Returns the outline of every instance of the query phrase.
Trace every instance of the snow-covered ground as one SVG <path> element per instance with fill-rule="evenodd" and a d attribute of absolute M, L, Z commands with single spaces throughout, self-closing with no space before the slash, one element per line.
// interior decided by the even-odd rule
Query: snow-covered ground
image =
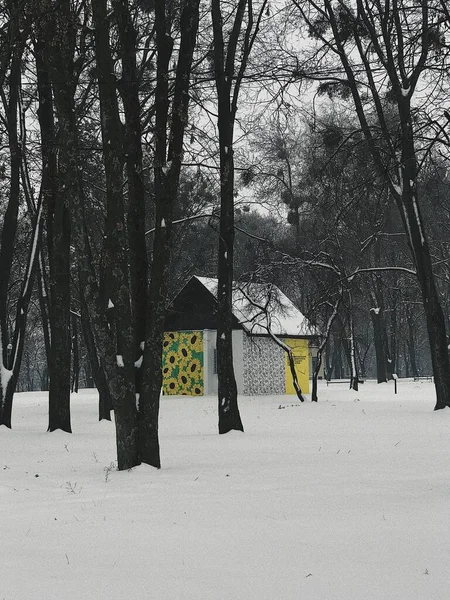
<path fill-rule="evenodd" d="M 114 471 L 115 447 L 113 424 L 97 421 L 96 394 L 92 389 L 73 396 L 73 434 L 47 433 L 46 396 L 43 392 L 16 395 L 12 431 L 0 428 L 0 600 L 446 600 L 450 593 L 450 410 L 434 412 L 434 387 L 430 382 L 399 381 L 399 395 L 394 396 L 393 384 L 364 383 L 359 392 L 348 391 L 346 384 L 320 385 L 319 403 L 299 405 L 293 396 L 240 397 L 240 409 L 246 433 L 216 434 L 216 398 L 163 397 L 161 411 L 161 441 L 163 468 L 158 471 L 144 465 L 126 473 Z"/>

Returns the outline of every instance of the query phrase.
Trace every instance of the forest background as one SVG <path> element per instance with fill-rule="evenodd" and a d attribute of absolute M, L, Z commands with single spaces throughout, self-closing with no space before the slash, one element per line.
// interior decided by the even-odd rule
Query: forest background
<path fill-rule="evenodd" d="M 164 309 L 192 274 L 218 277 L 219 432 L 241 428 L 231 356 L 231 282 L 276 283 L 323 333 L 327 378 L 349 377 L 354 388 L 363 377 L 375 377 L 381 383 L 395 376 L 434 376 L 437 409 L 450 405 L 450 370 L 448 353 L 450 196 L 449 13 L 445 0 L 377 0 L 260 2 L 116 0 L 4 0 L 0 16 L 0 215 L 0 368 L 0 423 L 10 428 L 14 391 L 49 389 L 49 430 L 70 430 L 70 393 L 80 385 L 99 388 L 99 418 L 115 417 L 119 469 L 145 462 L 160 467 L 158 423 Z"/>

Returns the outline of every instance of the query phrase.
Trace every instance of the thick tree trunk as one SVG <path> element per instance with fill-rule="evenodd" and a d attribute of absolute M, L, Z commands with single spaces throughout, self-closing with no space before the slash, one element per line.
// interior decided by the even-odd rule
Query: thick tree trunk
<path fill-rule="evenodd" d="M 69 60 L 71 33 L 68 6 L 64 6 L 51 22 L 52 43 L 47 44 L 50 22 L 45 26 L 37 28 L 37 42 L 35 46 L 37 59 L 39 102 L 39 117 L 42 141 L 43 173 L 43 192 L 45 207 L 47 211 L 47 237 L 49 256 L 49 289 L 50 301 L 49 322 L 51 334 L 49 364 L 50 377 L 49 394 L 49 411 L 48 432 L 60 429 L 71 433 L 70 402 L 71 343 L 70 330 L 70 217 L 69 213 L 70 195 L 68 181 L 73 175 L 68 169 L 68 154 L 70 150 L 67 146 L 70 136 L 67 127 L 67 121 L 60 118 L 57 143 L 60 150 L 57 166 L 56 163 L 52 97 L 50 89 L 50 71 L 56 72 L 56 65 L 61 58 L 58 54 L 62 52 L 65 59 Z M 63 88 L 62 82 L 58 82 L 57 87 Z M 70 88 L 70 82 L 66 81 L 65 85 Z"/>
<path fill-rule="evenodd" d="M 129 253 L 131 309 L 133 326 L 133 359 L 137 365 L 141 365 L 145 338 L 146 307 L 148 266 L 145 238 L 145 190 L 142 174 L 141 113 L 139 98 L 139 79 L 136 61 L 136 33 L 130 12 L 128 0 L 115 0 L 114 5 L 117 15 L 120 49 L 122 64 L 122 75 L 119 85 L 119 90 L 122 98 L 125 118 L 125 137 L 126 159 L 127 185 L 128 194 L 127 201 L 127 224 Z M 136 393 L 140 393 L 140 367 L 136 369 Z"/>
<path fill-rule="evenodd" d="M 6 400 L 7 389 L 11 390 L 15 383 L 6 373 L 9 369 L 7 363 L 8 357 L 9 333 L 7 325 L 7 302 L 13 258 L 14 244 L 16 236 L 20 198 L 20 178 L 21 150 L 17 132 L 18 122 L 17 115 L 21 74 L 21 60 L 23 45 L 17 44 L 11 60 L 9 79 L 9 99 L 5 107 L 8 132 L 8 143 L 10 158 L 10 181 L 8 202 L 4 216 L 1 233 L 0 254 L 0 339 L 1 345 L 0 370 L 2 374 L 0 378 L 0 424 L 11 428 L 12 394 Z"/>
<path fill-rule="evenodd" d="M 133 349 L 133 334 L 128 265 L 128 242 L 125 223 L 123 184 L 123 174 L 124 156 L 122 140 L 123 127 L 120 121 L 114 67 L 111 54 L 110 43 L 109 19 L 106 0 L 92 0 L 92 7 L 95 26 L 95 50 L 99 79 L 99 90 L 104 162 L 106 181 L 107 211 L 104 249 L 102 259 L 105 276 L 106 297 L 101 299 L 105 311 L 111 301 L 114 306 L 114 327 L 117 359 L 115 366 L 111 355 L 102 357 L 102 362 L 109 379 L 111 370 L 120 371 L 116 380 L 117 388 L 110 387 L 115 414 L 119 469 L 127 469 L 140 463 L 139 454 L 139 423 L 135 392 Z M 100 346 L 100 351 L 109 351 Z"/>
<path fill-rule="evenodd" d="M 70 234 L 69 201 L 66 191 L 67 178 L 71 175 L 64 169 L 63 160 L 58 169 L 58 199 L 56 203 L 52 221 L 52 236 L 49 255 L 50 269 L 50 320 L 51 338 L 50 361 L 49 413 L 48 431 L 52 432 L 58 429 L 71 433 L 70 404 L 71 348 L 70 305 Z M 61 147 L 67 142 L 68 136 L 60 122 L 58 141 Z"/>
<path fill-rule="evenodd" d="M 46 268 L 45 239 L 45 233 L 48 238 L 51 233 L 51 222 L 49 215 L 53 215 L 56 198 L 57 166 L 55 136 L 54 110 L 50 75 L 47 67 L 45 54 L 46 50 L 44 35 L 41 30 L 37 29 L 36 39 L 34 43 L 34 50 L 36 69 L 39 106 L 38 111 L 38 116 L 41 138 L 42 172 L 41 189 L 44 217 L 47 221 L 47 231 L 42 233 L 42 242 L 38 258 L 38 294 L 44 340 L 47 365 L 47 382 L 50 377 L 51 347 L 50 318 L 50 308 L 48 282 L 48 276 Z M 48 242 L 46 248 L 50 248 Z"/>
<path fill-rule="evenodd" d="M 425 312 L 436 393 L 436 401 L 435 410 L 450 407 L 450 364 L 446 333 L 446 325 L 435 282 L 430 251 L 418 200 L 417 179 L 417 171 L 412 124 L 412 118 L 409 97 L 400 101 L 399 108 L 402 131 L 402 157 L 400 171 L 400 188 L 396 194 L 396 198 L 407 233 L 407 237 L 415 264 Z"/>
<path fill-rule="evenodd" d="M 219 233 L 218 266 L 218 286 L 217 297 L 218 301 L 217 318 L 217 354 L 219 435 L 234 430 L 244 431 L 238 407 L 237 394 L 237 386 L 235 378 L 233 361 L 232 332 L 233 319 L 232 306 L 234 254 L 234 185 L 233 134 L 229 130 L 229 126 L 226 115 L 222 115 L 219 107 L 219 137 L 220 151 L 221 205 Z"/>
<path fill-rule="evenodd" d="M 238 395 L 233 362 L 232 331 L 233 319 L 232 304 L 234 256 L 234 160 L 233 156 L 234 126 L 237 105 L 233 98 L 232 86 L 235 67 L 234 62 L 246 2 L 241 0 L 237 4 L 233 28 L 225 50 L 220 0 L 213 0 L 211 6 L 213 29 L 213 51 L 218 113 L 218 124 L 220 159 L 220 199 L 221 203 L 219 229 L 217 311 L 217 344 L 218 404 L 218 426 L 220 435 L 235 430 L 244 431 L 238 407 L 237 395 Z"/>
<path fill-rule="evenodd" d="M 162 348 L 166 299 L 174 207 L 177 199 L 182 156 L 184 135 L 187 121 L 190 76 L 199 18 L 199 0 L 187 0 L 182 11 L 180 26 L 181 35 L 180 46 L 176 70 L 174 94 L 172 104 L 169 143 L 167 139 L 169 84 L 168 70 L 173 48 L 173 41 L 170 36 L 170 24 L 167 18 L 164 3 L 156 3 L 155 10 L 156 43 L 158 52 L 157 63 L 157 80 L 155 101 L 156 111 L 155 156 L 154 174 L 155 182 L 155 227 L 152 268 L 147 310 L 147 326 L 143 366 L 143 378 L 139 400 L 140 412 L 140 455 L 142 461 L 157 468 L 161 467 L 158 428 L 159 409 L 162 379 Z"/>

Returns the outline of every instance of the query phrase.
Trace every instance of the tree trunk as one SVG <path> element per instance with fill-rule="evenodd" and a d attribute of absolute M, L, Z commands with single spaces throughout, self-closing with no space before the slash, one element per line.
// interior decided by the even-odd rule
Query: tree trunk
<path fill-rule="evenodd" d="M 58 171 L 58 199 L 56 203 L 51 228 L 52 234 L 49 257 L 50 267 L 50 322 L 51 338 L 50 361 L 49 413 L 48 431 L 52 432 L 58 429 L 71 433 L 70 405 L 71 347 L 70 309 L 70 236 L 69 199 L 66 193 L 66 183 L 69 173 L 64 171 L 64 166 L 60 163 Z M 61 146 L 65 144 L 68 137 L 60 122 L 58 141 Z"/>
<path fill-rule="evenodd" d="M 234 164 L 232 152 L 233 135 L 229 130 L 226 116 L 222 115 L 219 107 L 219 138 L 220 150 L 221 206 L 219 232 L 218 267 L 218 289 L 217 296 L 218 300 L 217 319 L 217 352 L 219 433 L 223 434 L 233 430 L 243 431 L 243 426 L 240 416 L 237 399 L 237 386 L 234 373 L 232 339 L 232 327 L 233 321 L 232 304 L 234 253 Z"/>
<path fill-rule="evenodd" d="M 412 118 L 410 106 L 410 99 L 406 98 L 400 101 L 399 108 L 402 131 L 402 155 L 400 173 L 400 181 L 401 193 L 396 193 L 396 198 L 407 233 L 407 238 L 415 264 L 423 302 L 426 318 L 435 386 L 437 396 L 435 410 L 442 409 L 450 405 L 450 365 L 446 334 L 446 325 L 435 282 L 430 251 L 418 200 L 416 159 L 412 126 Z"/>
<path fill-rule="evenodd" d="M 388 381 L 388 352 L 386 326 L 384 316 L 384 300 L 383 296 L 381 274 L 376 273 L 372 275 L 373 290 L 371 294 L 373 306 L 370 310 L 370 315 L 373 328 L 374 343 L 376 359 L 377 379 L 378 384 Z M 374 246 L 374 266 L 381 265 L 381 250 L 379 238 L 376 238 Z"/>
<path fill-rule="evenodd" d="M 399 352 L 397 340 L 397 320 L 398 316 L 397 301 L 397 296 L 395 296 L 394 302 L 391 302 L 391 312 L 389 333 L 387 330 L 386 333 L 386 344 L 389 349 L 390 346 L 390 352 L 388 360 L 388 379 L 392 379 L 394 374 L 397 374 L 398 364 L 398 354 Z"/>
<path fill-rule="evenodd" d="M 304 399 L 301 388 L 298 381 L 297 372 L 296 373 L 294 354 L 292 348 L 279 339 L 271 330 L 270 326 L 268 326 L 268 332 L 273 341 L 286 352 L 293 384 L 297 396 L 300 401 L 304 403 Z M 267 323 L 269 323 L 269 318 L 266 313 Z"/>
<path fill-rule="evenodd" d="M 339 336 L 339 347 L 340 345 L 338 356 L 338 370 L 340 371 L 340 375 L 339 379 L 345 378 L 350 371 L 350 378 L 352 378 L 353 368 L 352 363 L 351 334 L 349 338 L 345 326 L 340 314 L 338 314 L 336 318 L 336 322 L 338 326 Z M 348 372 L 345 368 L 342 355 L 343 353 L 348 366 Z M 355 370 L 356 368 L 356 355 L 355 358 Z M 349 315 L 349 321 L 351 321 L 351 315 Z M 350 323 L 348 328 L 351 328 Z"/>
<path fill-rule="evenodd" d="M 64 7 L 60 13 L 55 13 L 52 23 L 54 37 L 51 44 L 46 43 L 48 32 L 38 27 L 36 48 L 40 105 L 39 116 L 42 140 L 43 176 L 45 205 L 47 212 L 47 237 L 49 256 L 49 283 L 50 305 L 49 320 L 51 336 L 49 368 L 50 374 L 48 432 L 60 429 L 71 433 L 70 402 L 71 347 L 70 326 L 70 222 L 69 209 L 70 199 L 68 181 L 73 175 L 67 168 L 67 155 L 70 150 L 66 145 L 70 137 L 67 128 L 67 122 L 60 118 L 57 140 L 55 141 L 51 94 L 49 87 L 50 71 L 61 58 L 55 54 L 60 52 L 63 44 L 69 45 L 72 37 L 68 10 L 64 14 Z M 60 150 L 57 168 L 54 149 L 56 141 Z M 67 59 L 67 50 L 63 53 Z M 71 84 L 66 82 L 67 88 Z"/>
<path fill-rule="evenodd" d="M 7 426 L 11 427 L 11 410 L 13 401 L 13 397 L 19 377 L 25 341 L 25 337 L 28 309 L 31 297 L 39 250 L 43 221 L 42 198 L 40 198 L 37 213 L 34 219 L 34 227 L 31 246 L 30 246 L 26 270 L 17 304 L 14 331 L 12 342 L 12 348 L 8 366 L 9 372 L 9 380 L 4 393 L 4 399 L 3 403 L 5 412 L 5 416 L 9 419 L 9 425 L 5 422 Z"/>
<path fill-rule="evenodd" d="M 92 0 L 92 7 L 95 26 L 95 50 L 99 81 L 99 90 L 104 162 L 106 181 L 107 211 L 104 249 L 102 259 L 105 276 L 106 297 L 100 299 L 105 311 L 111 301 L 114 306 L 114 325 L 116 352 L 116 365 L 112 355 L 104 356 L 102 361 L 109 379 L 111 370 L 117 371 L 116 389 L 111 388 L 115 416 L 119 470 L 126 469 L 139 464 L 139 423 L 135 392 L 133 349 L 133 334 L 128 265 L 128 242 L 125 223 L 123 188 L 123 174 L 124 156 L 122 140 L 123 128 L 120 120 L 115 78 L 110 46 L 109 18 L 106 0 Z M 102 353 L 108 350 L 100 347 Z M 121 398 L 114 397 L 117 392 Z"/>
<path fill-rule="evenodd" d="M 136 33 L 127 0 L 115 0 L 114 5 L 118 18 L 119 41 L 122 66 L 122 75 L 119 85 L 119 90 L 122 98 L 125 118 L 125 134 L 127 185 L 128 192 L 127 203 L 127 223 L 129 254 L 131 309 L 133 326 L 133 359 L 136 366 L 141 364 L 145 339 L 146 306 L 147 290 L 147 252 L 145 240 L 145 190 L 142 176 L 141 111 L 139 99 L 139 79 L 136 61 Z M 140 365 L 136 369 L 136 393 L 140 393 L 141 370 Z"/>
<path fill-rule="evenodd" d="M 349 320 L 349 329 L 350 337 L 349 341 L 350 351 L 350 366 L 351 370 L 350 381 L 350 388 L 358 392 L 359 382 L 359 376 L 356 361 L 356 345 L 354 331 L 354 321 L 353 317 L 351 297 L 350 297 Z"/>
<path fill-rule="evenodd" d="M 7 324 L 7 301 L 13 258 L 14 244 L 16 236 L 20 198 L 20 176 L 21 152 L 17 129 L 18 125 L 17 112 L 19 100 L 19 92 L 21 76 L 21 60 L 23 45 L 16 43 L 11 62 L 9 78 L 9 99 L 5 107 L 8 132 L 8 143 L 10 158 L 10 181 L 8 202 L 4 216 L 1 234 L 0 255 L 0 339 L 1 347 L 0 366 L 0 424 L 11 428 L 12 394 L 6 399 L 7 390 L 11 388 L 16 383 L 11 379 L 7 363 L 8 357 L 9 334 Z"/>
<path fill-rule="evenodd" d="M 405 342 L 404 347 L 404 353 L 405 373 L 405 377 L 407 378 L 411 377 L 410 363 L 409 350 L 407 342 Z"/>
<path fill-rule="evenodd" d="M 377 381 L 378 383 L 387 382 L 386 362 L 385 347 L 383 341 L 383 332 L 382 313 L 380 307 L 370 308 L 370 316 L 372 321 L 374 341 L 376 359 Z"/>
<path fill-rule="evenodd" d="M 46 362 L 45 375 L 42 380 L 42 390 L 48 391 L 49 383 L 49 375 L 50 353 L 51 342 L 50 337 L 49 314 L 49 306 L 44 259 L 43 249 L 44 245 L 43 241 L 41 241 L 41 247 L 38 259 L 38 295 L 41 318 L 41 323 L 43 332 L 45 353 Z M 44 203 L 44 198 L 42 200 Z"/>
<path fill-rule="evenodd" d="M 232 327 L 233 323 L 232 304 L 234 258 L 234 168 L 233 148 L 235 113 L 236 106 L 232 106 L 232 86 L 235 66 L 234 60 L 246 2 L 240 0 L 237 6 L 233 29 L 228 41 L 226 53 L 225 48 L 220 0 L 213 0 L 211 5 L 213 28 L 213 52 L 216 88 L 217 92 L 218 124 L 220 159 L 220 199 L 221 203 L 219 229 L 217 311 L 217 343 L 218 405 L 218 421 L 219 435 L 234 430 L 244 431 L 238 407 L 237 394 L 237 386 L 234 373 L 232 339 Z"/>
<path fill-rule="evenodd" d="M 79 375 L 80 369 L 79 352 L 78 335 L 77 316 L 73 312 L 71 316 L 72 328 L 72 353 L 73 357 L 72 372 L 72 378 L 71 389 L 72 393 L 78 393 L 79 383 Z"/>
<path fill-rule="evenodd" d="M 84 366 L 85 370 L 86 386 L 86 388 L 90 389 L 95 387 L 95 383 L 93 375 L 93 369 L 91 363 L 89 352 L 88 348 L 87 351 L 87 355 L 85 358 Z M 85 343 L 87 349 L 87 345 L 85 341 Z"/>
<path fill-rule="evenodd" d="M 162 350 L 166 297 L 172 233 L 173 214 L 178 192 L 185 129 L 187 122 L 190 76 L 199 18 L 199 0 L 187 0 L 182 11 L 180 26 L 181 35 L 179 55 L 176 69 L 174 93 L 172 104 L 169 144 L 167 138 L 169 104 L 168 70 L 173 48 L 173 41 L 170 35 L 170 24 L 167 17 L 164 3 L 155 3 L 155 16 L 156 44 L 158 50 L 157 63 L 155 152 L 154 176 L 155 180 L 155 227 L 152 268 L 147 310 L 147 326 L 143 365 L 143 378 L 139 400 L 140 414 L 140 444 L 141 460 L 157 468 L 161 467 L 158 428 L 159 409 L 162 379 Z"/>
<path fill-rule="evenodd" d="M 406 347 L 409 358 L 408 365 L 408 376 L 419 377 L 419 370 L 417 366 L 415 346 L 415 336 L 414 321 L 412 312 L 407 306 L 406 311 L 406 315 L 408 331 L 407 334 Z M 405 356 L 406 359 L 406 353 Z"/>
<path fill-rule="evenodd" d="M 332 328 L 338 312 L 339 306 L 342 300 L 342 289 L 334 305 L 332 312 L 327 321 L 325 331 L 320 342 L 317 354 L 317 359 L 312 378 L 312 389 L 311 402 L 318 402 L 318 396 L 317 392 L 318 384 L 318 377 L 322 362 L 322 356 L 329 339 Z"/>
<path fill-rule="evenodd" d="M 104 420 L 111 420 L 112 400 L 104 370 L 102 365 L 99 360 L 96 345 L 95 339 L 88 313 L 87 303 L 81 293 L 81 318 L 84 341 L 87 349 L 93 379 L 99 394 L 99 421 Z"/>
<path fill-rule="evenodd" d="M 334 377 L 337 379 L 343 379 L 342 364 L 342 353 L 341 332 L 340 328 L 339 331 L 335 333 L 334 338 L 334 358 L 333 362 L 334 368 Z"/>

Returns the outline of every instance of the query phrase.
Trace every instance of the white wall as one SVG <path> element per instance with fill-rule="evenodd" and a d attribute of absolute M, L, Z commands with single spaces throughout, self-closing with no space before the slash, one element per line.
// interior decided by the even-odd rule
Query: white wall
<path fill-rule="evenodd" d="M 215 395 L 218 391 L 218 381 L 217 374 L 214 373 L 214 350 L 216 347 L 216 330 L 203 330 L 203 337 L 204 367 L 204 395 Z M 235 330 L 233 333 L 232 343 L 233 347 L 233 359 L 236 381 L 239 394 L 243 394 L 244 386 L 243 348 L 243 330 Z"/>
<path fill-rule="evenodd" d="M 204 395 L 213 395 L 217 394 L 217 375 L 214 374 L 214 350 L 216 346 L 216 330 L 204 330 L 203 335 L 204 368 Z"/>

